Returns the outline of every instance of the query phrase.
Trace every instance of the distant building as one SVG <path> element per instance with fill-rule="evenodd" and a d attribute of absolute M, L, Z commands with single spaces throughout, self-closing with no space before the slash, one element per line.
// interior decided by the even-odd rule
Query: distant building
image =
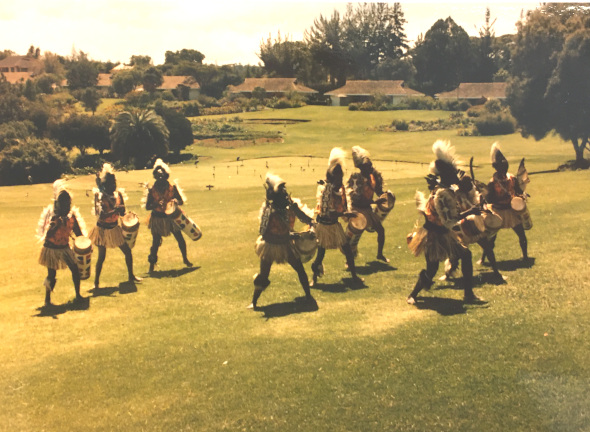
<path fill-rule="evenodd" d="M 29 79 L 40 73 L 43 68 L 43 61 L 27 56 L 10 56 L 0 60 L 0 73 L 5 77 L 7 81 L 13 84 L 24 82 Z"/>
<path fill-rule="evenodd" d="M 242 84 L 235 86 L 229 86 L 228 89 L 231 94 L 238 95 L 242 95 L 250 98 L 255 88 L 262 88 L 265 90 L 268 97 L 282 97 L 289 93 L 294 92 L 306 95 L 317 94 L 318 91 L 302 85 L 298 83 L 296 78 L 246 78 Z"/>
<path fill-rule="evenodd" d="M 503 82 L 492 82 L 488 83 L 462 83 L 455 89 L 451 91 L 436 94 L 435 97 L 441 100 L 464 100 L 469 102 L 473 105 L 483 104 L 490 99 L 495 99 L 502 100 L 506 99 L 506 95 L 507 83 Z"/>
<path fill-rule="evenodd" d="M 184 100 L 192 100 L 197 99 L 200 93 L 200 86 L 193 76 L 163 76 L 163 81 L 162 85 L 156 88 L 156 91 L 166 91 L 179 92 L 176 96 Z"/>
<path fill-rule="evenodd" d="M 410 97 L 423 97 L 424 94 L 409 88 L 405 84 L 403 80 L 348 80 L 344 86 L 326 93 L 331 99 L 331 106 L 346 106 L 351 103 L 364 102 L 369 100 L 376 94 L 382 95 L 389 99 L 390 103 L 397 104 Z"/>

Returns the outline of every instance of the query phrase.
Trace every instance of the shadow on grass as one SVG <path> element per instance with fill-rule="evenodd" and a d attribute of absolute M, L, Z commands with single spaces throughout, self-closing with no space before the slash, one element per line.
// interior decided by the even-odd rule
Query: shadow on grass
<path fill-rule="evenodd" d="M 425 310 L 432 310 L 444 316 L 451 316 L 466 313 L 465 303 L 460 300 L 446 298 L 432 297 L 418 297 L 415 305 L 418 309 Z"/>
<path fill-rule="evenodd" d="M 344 293 L 348 291 L 351 291 L 363 289 L 367 289 L 368 287 L 364 282 L 356 281 L 353 278 L 349 277 L 347 278 L 343 278 L 341 282 L 337 283 L 329 283 L 325 284 L 321 282 L 321 278 L 311 289 L 315 289 L 319 291 L 333 293 Z"/>
<path fill-rule="evenodd" d="M 528 260 L 523 260 L 522 258 L 502 261 L 497 261 L 498 270 L 503 271 L 514 271 L 521 268 L 532 268 L 535 264 L 535 257 L 529 257 Z M 481 266 L 490 267 L 489 261 L 481 264 Z"/>
<path fill-rule="evenodd" d="M 390 264 L 391 263 L 386 263 L 381 261 L 372 261 L 363 266 L 357 266 L 356 268 L 358 275 L 370 275 L 379 272 L 383 272 L 394 271 L 398 269 Z"/>
<path fill-rule="evenodd" d="M 298 297 L 293 301 L 289 302 L 277 303 L 265 306 L 259 306 L 255 309 L 264 313 L 263 318 L 268 319 L 282 317 L 294 314 L 312 312 L 318 311 L 319 307 L 315 301 L 309 302 L 303 297 Z"/>
<path fill-rule="evenodd" d="M 482 272 L 477 275 L 474 279 L 474 286 L 478 286 L 486 284 L 495 285 L 502 285 L 507 284 L 507 281 L 501 277 L 497 276 L 494 272 Z"/>
<path fill-rule="evenodd" d="M 90 306 L 90 302 L 88 297 L 84 297 L 78 301 L 74 299 L 64 304 L 60 305 L 53 305 L 55 304 L 45 305 L 37 308 L 38 313 L 33 317 L 51 317 L 57 319 L 58 315 L 64 314 L 69 311 L 77 311 L 88 310 Z"/>
<path fill-rule="evenodd" d="M 200 266 L 196 266 L 194 267 L 185 267 L 181 269 L 177 269 L 161 271 L 154 271 L 149 273 L 149 277 L 157 279 L 174 277 L 178 277 L 192 272 L 196 270 L 200 269 Z"/>
<path fill-rule="evenodd" d="M 94 297 L 112 297 L 114 293 L 118 292 L 118 293 L 123 295 L 137 292 L 137 287 L 135 283 L 130 281 L 126 281 L 121 283 L 116 287 L 105 287 L 93 288 L 88 291 Z"/>

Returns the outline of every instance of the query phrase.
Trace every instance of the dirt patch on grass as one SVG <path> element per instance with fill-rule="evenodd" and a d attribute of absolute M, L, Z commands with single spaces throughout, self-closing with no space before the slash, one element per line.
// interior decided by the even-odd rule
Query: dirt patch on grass
<path fill-rule="evenodd" d="M 195 140 L 194 144 L 201 146 L 218 148 L 231 149 L 273 143 L 282 143 L 284 142 L 283 138 L 278 137 L 276 138 L 260 138 L 245 140 L 227 140 L 211 138 L 207 139 L 199 140 Z"/>

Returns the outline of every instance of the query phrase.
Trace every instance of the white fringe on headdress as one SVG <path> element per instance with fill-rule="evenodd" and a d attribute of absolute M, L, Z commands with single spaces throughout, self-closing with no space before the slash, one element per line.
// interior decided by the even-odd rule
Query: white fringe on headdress
<path fill-rule="evenodd" d="M 341 147 L 336 147 L 331 150 L 328 163 L 328 171 L 332 171 L 336 165 L 341 165 L 344 174 L 345 169 L 345 165 L 346 153 Z"/>
<path fill-rule="evenodd" d="M 67 180 L 61 179 L 57 179 L 53 184 L 53 196 L 54 202 L 58 198 L 60 193 L 64 191 L 68 193 L 70 196 L 70 198 L 72 198 L 72 194 L 67 190 L 66 181 Z"/>
<path fill-rule="evenodd" d="M 51 218 L 54 213 L 54 208 L 53 203 L 44 208 L 41 213 L 38 223 L 36 232 L 36 236 L 39 242 L 44 241 L 46 233 L 49 227 Z"/>
<path fill-rule="evenodd" d="M 497 162 L 497 158 L 501 155 L 501 160 L 506 160 L 506 159 L 501 150 L 501 148 L 498 142 L 494 142 L 491 147 L 490 155 L 491 157 L 491 162 L 493 163 Z"/>
<path fill-rule="evenodd" d="M 114 175 L 114 171 L 112 165 L 109 163 L 104 163 L 101 171 L 99 175 L 101 182 L 104 182 L 107 174 L 111 174 Z"/>
<path fill-rule="evenodd" d="M 416 191 L 415 196 L 416 206 L 418 211 L 425 214 L 427 201 L 428 201 L 423 192 L 419 191 Z"/>
<path fill-rule="evenodd" d="M 93 195 L 92 208 L 91 212 L 93 215 L 98 217 L 102 211 L 102 199 L 103 193 L 96 187 L 92 189 Z M 119 192 L 121 195 L 124 203 L 128 202 L 128 196 L 125 191 L 125 188 L 119 188 L 114 192 Z"/>
<path fill-rule="evenodd" d="M 314 210 L 309 208 L 307 204 L 303 204 L 300 199 L 296 198 L 292 198 L 291 201 L 297 205 L 301 211 L 311 218 L 315 217 L 314 216 Z"/>
<path fill-rule="evenodd" d="M 450 165 L 455 169 L 457 169 L 457 166 L 460 162 L 457 157 L 455 153 L 455 148 L 451 145 L 449 141 L 438 140 L 432 145 L 432 150 L 435 156 L 436 160 L 440 160 Z M 435 161 L 430 163 L 429 169 L 432 174 L 438 175 L 439 173 L 435 165 Z"/>
<path fill-rule="evenodd" d="M 368 151 L 363 148 L 359 146 L 353 146 L 352 149 L 352 156 L 354 165 L 358 168 L 362 165 L 370 161 L 370 155 Z"/>
<path fill-rule="evenodd" d="M 145 210 L 149 193 L 151 187 L 149 183 L 147 182 L 145 183 L 143 183 L 144 190 L 142 195 L 141 202 L 141 208 Z"/>
<path fill-rule="evenodd" d="M 170 170 L 169 166 L 165 163 L 164 163 L 162 159 L 158 158 L 154 164 L 153 170 L 154 168 L 154 170 L 159 167 L 160 167 L 168 174 L 170 174 Z"/>
<path fill-rule="evenodd" d="M 284 180 L 280 177 L 277 175 L 267 172 L 265 181 L 268 186 L 272 187 L 273 191 L 277 192 L 281 184 L 286 184 L 285 180 Z"/>

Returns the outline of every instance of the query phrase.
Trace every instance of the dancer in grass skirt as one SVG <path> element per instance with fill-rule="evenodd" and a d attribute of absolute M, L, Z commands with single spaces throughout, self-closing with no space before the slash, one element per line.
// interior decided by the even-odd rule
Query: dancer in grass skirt
<path fill-rule="evenodd" d="M 175 180 L 173 185 L 169 182 L 170 172 L 168 165 L 164 163 L 161 159 L 157 159 L 154 165 L 153 172 L 153 176 L 155 180 L 153 187 L 146 189 L 145 206 L 146 210 L 151 210 L 151 213 L 148 226 L 152 234 L 153 239 L 152 244 L 148 258 L 149 265 L 149 273 L 153 272 L 158 259 L 158 250 L 162 242 L 162 238 L 172 234 L 176 240 L 179 248 L 181 252 L 184 264 L 188 267 L 192 267 L 192 263 L 188 260 L 187 253 L 187 245 L 180 228 L 174 221 L 166 211 L 169 206 L 178 206 L 186 203 L 186 197 Z"/>
<path fill-rule="evenodd" d="M 129 246 L 125 241 L 122 229 L 119 223 L 119 218 L 126 214 L 125 202 L 126 196 L 123 189 L 117 189 L 116 178 L 112 167 L 109 163 L 105 163 L 101 172 L 97 174 L 97 188 L 93 189 L 94 195 L 94 214 L 98 217 L 96 225 L 92 229 L 89 235 L 90 239 L 97 248 L 99 252 L 96 265 L 94 287 L 99 289 L 100 277 L 104 261 L 105 261 L 107 248 L 118 248 L 123 252 L 128 272 L 128 282 L 137 283 L 141 282 L 141 278 L 134 275 L 133 268 L 133 259 L 131 250 Z"/>
<path fill-rule="evenodd" d="M 318 181 L 315 231 L 318 243 L 318 249 L 315 261 L 311 265 L 313 274 L 311 285 L 315 285 L 318 278 L 324 274 L 323 261 L 326 249 L 341 249 L 346 258 L 347 265 L 355 282 L 363 282 L 357 275 L 353 253 L 347 237 L 339 221 L 339 217 L 345 216 L 350 218 L 357 215 L 352 212 L 343 184 L 343 177 L 345 165 L 345 152 L 340 148 L 333 148 L 330 154 L 325 180 Z"/>
<path fill-rule="evenodd" d="M 412 305 L 416 303 L 420 291 L 431 287 L 440 263 L 448 258 L 461 260 L 463 277 L 464 300 L 470 302 L 481 300 L 473 293 L 473 280 L 472 255 L 469 249 L 462 244 L 456 231 L 452 229 L 455 224 L 471 214 L 480 214 L 480 210 L 476 206 L 460 214 L 457 204 L 457 199 L 452 187 L 460 182 L 457 176 L 457 162 L 454 149 L 448 142 L 438 141 L 433 144 L 433 151 L 437 159 L 430 164 L 430 174 L 427 178 L 431 191 L 427 200 L 421 192 L 416 193 L 416 201 L 419 212 L 425 217 L 425 223 L 421 225 L 417 222 L 412 233 L 408 237 L 408 245 L 415 257 L 424 254 L 426 262 L 426 268 L 420 272 L 417 282 L 413 290 L 407 298 L 407 302 Z"/>
<path fill-rule="evenodd" d="M 360 213 L 366 218 L 367 224 L 367 229 L 373 229 L 377 234 L 377 240 L 378 244 L 377 253 L 377 259 L 389 263 L 389 259 L 384 256 L 383 251 L 385 240 L 385 231 L 381 221 L 371 206 L 371 204 L 380 204 L 387 200 L 379 197 L 383 194 L 384 181 L 382 175 L 373 165 L 368 151 L 359 146 L 352 147 L 352 156 L 355 167 L 359 168 L 360 173 L 353 173 L 350 177 L 347 184 L 347 193 L 350 197 L 352 206 L 352 211 Z M 373 198 L 376 193 L 378 199 L 373 202 Z"/>
<path fill-rule="evenodd" d="M 46 290 L 45 299 L 45 305 L 51 305 L 51 294 L 57 282 L 56 276 L 57 270 L 68 268 L 71 272 L 77 301 L 82 300 L 80 292 L 80 273 L 72 250 L 69 243 L 72 232 L 77 236 L 86 235 L 85 224 L 77 207 L 72 207 L 72 195 L 66 188 L 66 180 L 58 180 L 53 183 L 53 204 L 45 207 L 41 214 L 38 225 L 37 236 L 43 244 L 39 258 L 39 263 L 49 269 L 44 284 Z"/>
<path fill-rule="evenodd" d="M 269 275 L 273 263 L 289 263 L 296 272 L 308 302 L 315 303 L 310 291 L 308 278 L 298 252 L 293 243 L 293 236 L 297 234 L 293 232 L 295 220 L 298 219 L 311 226 L 312 222 L 311 215 L 306 213 L 307 208 L 303 206 L 299 200 L 291 198 L 286 188 L 285 181 L 278 176 L 267 173 L 265 182 L 266 198 L 260 209 L 260 221 L 259 236 L 256 242 L 255 251 L 260 259 L 260 271 L 254 276 L 254 291 L 251 304 L 247 307 L 256 309 L 258 300 L 261 294 L 270 284 Z"/>

